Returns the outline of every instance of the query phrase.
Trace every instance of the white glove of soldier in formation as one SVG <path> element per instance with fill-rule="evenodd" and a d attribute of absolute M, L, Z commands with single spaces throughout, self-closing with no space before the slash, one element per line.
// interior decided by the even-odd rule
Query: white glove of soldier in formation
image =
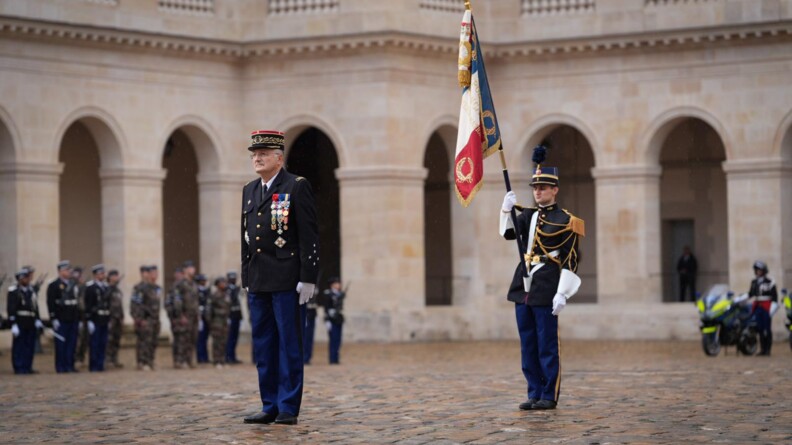
<path fill-rule="evenodd" d="M 52 326 L 55 331 L 58 331 L 60 326 L 60 322 L 56 319 L 53 319 L 52 322 Z"/>
<path fill-rule="evenodd" d="M 35 327 L 38 329 L 43 329 L 44 327 L 44 325 L 42 321 L 38 319 L 35 322 Z"/>
<path fill-rule="evenodd" d="M 515 193 L 512 191 L 510 191 L 505 194 L 502 206 L 502 211 L 506 213 L 512 212 L 511 211 L 517 202 Z"/>
<path fill-rule="evenodd" d="M 95 331 L 95 325 L 93 321 L 88 321 L 88 330 L 89 334 L 93 334 Z"/>
<path fill-rule="evenodd" d="M 311 283 L 305 283 L 299 282 L 297 286 L 296 290 L 299 294 L 299 304 L 302 305 L 306 304 L 309 300 L 313 297 L 315 288 L 315 284 Z"/>
<path fill-rule="evenodd" d="M 20 330 L 17 324 L 13 324 L 11 330 L 13 337 L 18 337 L 20 334 Z"/>

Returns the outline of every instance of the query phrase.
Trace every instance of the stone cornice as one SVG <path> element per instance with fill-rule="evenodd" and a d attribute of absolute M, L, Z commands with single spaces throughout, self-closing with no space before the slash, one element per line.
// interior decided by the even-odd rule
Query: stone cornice
<path fill-rule="evenodd" d="M 16 180 L 22 180 L 58 182 L 64 169 L 64 163 L 47 163 L 25 162 L 19 162 L 15 163 L 6 163 L 0 164 L 0 178 L 7 177 Z"/>
<path fill-rule="evenodd" d="M 243 58 L 274 55 L 285 56 L 297 56 L 316 53 L 331 54 L 365 50 L 400 49 L 432 53 L 456 54 L 458 50 L 458 39 L 393 31 L 385 31 L 366 33 L 264 41 L 227 41 L 139 32 L 80 25 L 74 25 L 0 17 L 0 35 L 28 38 L 49 38 L 88 44 L 102 44 L 130 48 L 229 58 Z M 516 42 L 487 42 L 485 53 L 490 58 L 506 59 L 524 57 L 563 55 L 682 47 L 692 47 L 737 41 L 753 41 L 769 39 L 789 39 L 792 35 L 792 21 L 772 23 L 657 31 L 605 36 L 587 36 L 571 39 L 529 40 Z"/>
<path fill-rule="evenodd" d="M 167 174 L 167 169 L 161 169 L 125 168 L 103 168 L 99 170 L 99 176 L 103 185 L 129 185 L 152 186 L 157 186 L 161 185 Z"/>
<path fill-rule="evenodd" d="M 723 162 L 723 169 L 728 177 L 737 177 L 745 179 L 777 177 L 789 175 L 792 171 L 792 161 L 776 158 L 778 159 L 745 159 L 731 160 Z"/>
<path fill-rule="evenodd" d="M 621 181 L 622 180 L 649 179 L 658 179 L 662 173 L 662 168 L 658 165 L 622 165 L 620 166 L 596 167 L 592 169 L 592 176 L 596 181 L 609 180 Z"/>
<path fill-rule="evenodd" d="M 388 185 L 400 183 L 423 183 L 427 176 L 428 172 L 427 168 L 416 168 L 397 166 L 371 166 L 369 167 L 352 167 L 340 168 L 335 171 L 336 178 L 346 185 L 358 185 L 362 186 L 379 185 Z"/>
<path fill-rule="evenodd" d="M 241 191 L 244 185 L 256 179 L 256 174 L 244 173 L 212 172 L 214 173 L 199 173 L 197 176 L 197 182 L 199 186 L 205 188 L 232 189 Z"/>

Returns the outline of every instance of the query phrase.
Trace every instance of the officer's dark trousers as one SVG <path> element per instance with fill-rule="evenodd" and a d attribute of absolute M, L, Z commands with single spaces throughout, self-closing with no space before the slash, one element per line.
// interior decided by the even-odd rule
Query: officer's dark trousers
<path fill-rule="evenodd" d="M 226 345 L 226 363 L 233 363 L 238 361 L 236 354 L 236 348 L 238 340 L 240 328 L 241 320 L 235 319 L 231 319 L 228 330 L 228 337 Z"/>
<path fill-rule="evenodd" d="M 60 326 L 57 332 L 64 340 L 56 339 L 55 346 L 55 363 L 56 371 L 60 373 L 65 372 L 70 372 L 75 370 L 74 364 L 78 333 L 78 326 L 79 322 L 75 321 L 71 322 L 61 322 Z"/>
<path fill-rule="evenodd" d="M 342 328 L 343 324 L 339 323 L 331 323 L 331 327 L 329 333 L 329 362 L 332 364 L 339 364 L 339 354 L 341 346 L 342 338 Z"/>
<path fill-rule="evenodd" d="M 306 320 L 304 336 L 304 345 L 303 349 L 304 357 L 304 363 L 309 364 L 312 357 L 313 346 L 314 342 L 315 324 L 316 317 L 306 317 Z"/>
<path fill-rule="evenodd" d="M 197 363 L 209 363 L 208 346 L 208 342 L 210 331 L 208 324 L 205 320 L 203 324 L 203 329 L 199 330 L 196 348 Z"/>
<path fill-rule="evenodd" d="M 757 325 L 757 329 L 759 334 L 760 346 L 760 354 L 770 354 L 772 343 L 772 339 L 771 318 L 768 311 L 757 305 L 754 315 Z"/>
<path fill-rule="evenodd" d="M 523 373 L 528 383 L 528 398 L 557 401 L 560 390 L 560 361 L 559 357 L 560 343 L 558 332 L 558 318 L 552 315 L 552 307 L 534 307 L 523 304 L 515 304 L 516 316 L 521 344 L 522 367 Z"/>
<path fill-rule="evenodd" d="M 252 332 L 254 355 L 258 372 L 260 393 L 263 406 L 262 411 L 272 414 L 281 413 L 299 416 L 303 387 L 303 346 L 302 339 L 305 323 L 305 307 L 300 305 L 296 291 L 267 293 L 248 293 L 248 300 Z"/>
<path fill-rule="evenodd" d="M 16 374 L 30 374 L 32 371 L 32 364 L 35 351 L 36 333 L 36 329 L 21 329 L 18 336 L 13 338 L 12 345 L 12 365 Z"/>
<path fill-rule="evenodd" d="M 90 371 L 104 371 L 105 358 L 109 332 L 107 323 L 106 325 L 96 324 L 94 332 L 90 336 L 90 346 L 89 367 Z"/>
<path fill-rule="evenodd" d="M 696 276 L 686 276 L 680 275 L 679 279 L 680 281 L 679 302 L 689 301 L 696 301 Z M 687 294 L 689 288 L 690 298 L 688 301 Z"/>

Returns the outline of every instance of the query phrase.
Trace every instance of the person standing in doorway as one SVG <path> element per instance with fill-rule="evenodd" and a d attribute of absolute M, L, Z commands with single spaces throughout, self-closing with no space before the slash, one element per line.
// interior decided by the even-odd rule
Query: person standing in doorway
<path fill-rule="evenodd" d="M 682 254 L 677 263 L 677 269 L 679 276 L 680 289 L 679 298 L 679 302 L 690 301 L 695 301 L 696 297 L 696 291 L 697 261 L 695 256 L 693 255 L 689 246 L 684 246 Z M 688 300 L 686 294 L 689 289 L 690 300 Z"/>

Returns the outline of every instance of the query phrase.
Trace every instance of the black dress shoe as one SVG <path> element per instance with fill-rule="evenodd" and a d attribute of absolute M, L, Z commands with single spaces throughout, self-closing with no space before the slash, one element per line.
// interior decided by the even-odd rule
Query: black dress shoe
<path fill-rule="evenodd" d="M 543 399 L 538 401 L 532 405 L 531 410 L 546 410 L 555 409 L 557 405 L 557 402 L 550 400 L 545 400 Z"/>
<path fill-rule="evenodd" d="M 244 417 L 244 423 L 253 424 L 270 424 L 274 422 L 278 416 L 275 414 L 271 414 L 262 411 L 250 416 Z"/>
<path fill-rule="evenodd" d="M 288 425 L 295 425 L 299 422 L 298 421 L 297 417 L 293 415 L 285 413 L 280 413 L 275 420 L 276 425 L 277 424 Z"/>
<path fill-rule="evenodd" d="M 533 398 L 529 398 L 527 401 L 520 404 L 519 407 L 520 410 L 531 410 L 533 405 L 538 402 L 538 399 Z"/>

